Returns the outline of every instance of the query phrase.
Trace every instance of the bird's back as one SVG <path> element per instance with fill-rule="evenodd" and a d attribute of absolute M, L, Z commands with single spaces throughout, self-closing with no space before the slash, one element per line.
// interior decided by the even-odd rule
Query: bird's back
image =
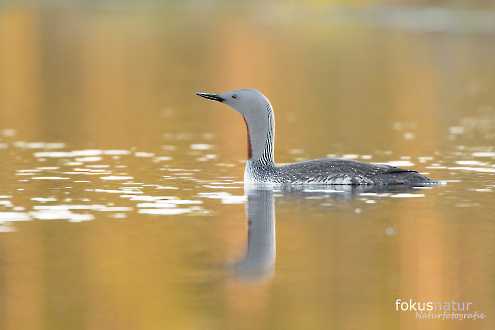
<path fill-rule="evenodd" d="M 278 166 L 277 165 L 272 176 L 274 183 L 287 184 L 337 184 L 356 185 L 369 184 L 382 185 L 405 184 L 411 185 L 420 184 L 431 183 L 431 180 L 415 171 L 411 170 L 407 170 L 388 165 L 372 164 L 363 163 L 351 160 L 329 158 L 325 158 Z"/>

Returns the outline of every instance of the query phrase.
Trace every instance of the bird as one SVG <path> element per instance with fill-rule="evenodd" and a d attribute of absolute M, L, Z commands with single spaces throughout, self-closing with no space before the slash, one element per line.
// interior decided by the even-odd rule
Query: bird
<path fill-rule="evenodd" d="M 321 185 L 378 185 L 383 186 L 398 185 L 421 186 L 437 183 L 435 181 L 415 171 L 384 164 L 365 163 L 347 159 L 326 158 L 304 161 L 283 165 L 276 164 L 274 156 L 275 121 L 273 108 L 268 98 L 256 89 L 244 88 L 221 93 L 199 92 L 195 93 L 200 97 L 226 104 L 242 115 L 246 126 L 247 134 L 247 159 L 244 172 L 244 185 L 279 185 L 284 186 L 316 184 Z"/>

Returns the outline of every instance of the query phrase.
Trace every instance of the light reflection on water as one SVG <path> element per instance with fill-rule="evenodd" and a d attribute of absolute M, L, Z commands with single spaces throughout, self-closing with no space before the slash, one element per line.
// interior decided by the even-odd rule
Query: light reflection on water
<path fill-rule="evenodd" d="M 209 199 L 218 200 L 222 204 L 243 204 L 247 200 L 243 190 L 243 182 L 232 176 L 212 176 L 206 179 L 201 168 L 184 168 L 175 166 L 173 157 L 160 155 L 144 151 L 136 152 L 115 149 L 103 150 L 94 149 L 45 151 L 47 149 L 64 149 L 65 143 L 15 142 L 5 143 L 5 150 L 13 149 L 22 157 L 32 158 L 29 168 L 18 168 L 15 173 L 18 178 L 17 191 L 24 193 L 34 181 L 54 182 L 44 188 L 48 195 L 30 197 L 31 207 L 17 206 L 11 201 L 12 195 L 1 196 L 2 221 L 14 221 L 35 219 L 42 220 L 66 220 L 73 221 L 94 220 L 97 213 L 103 212 L 124 217 L 135 211 L 140 214 L 171 216 L 186 214 L 191 215 L 211 215 L 215 208 L 205 207 L 204 202 Z M 495 173 L 495 153 L 491 151 L 476 151 L 472 148 L 463 148 L 452 155 L 438 156 L 419 156 L 415 159 L 410 157 L 402 156 L 400 160 L 393 160 L 379 163 L 405 167 L 422 167 L 427 174 L 446 183 L 453 177 L 457 177 L 464 172 L 483 173 Z M 298 193 L 298 198 L 326 200 L 336 194 L 342 198 L 367 197 L 411 198 L 426 197 L 424 193 L 412 192 L 376 191 L 374 187 L 320 186 L 305 186 L 283 191 L 275 187 L 274 194 Z M 132 170 L 130 163 L 133 158 L 143 158 L 140 163 L 147 163 L 158 176 L 158 182 L 145 182 L 137 176 L 130 175 L 128 171 Z M 200 154 L 189 155 L 191 165 L 196 161 L 201 162 L 201 153 L 210 152 L 213 146 L 209 144 L 192 144 L 191 149 L 199 151 Z M 484 192 L 491 192 L 495 186 L 492 180 L 480 180 L 477 186 L 470 187 L 469 191 Z M 372 155 L 345 154 L 331 156 L 369 161 L 376 157 Z M 107 194 L 118 196 L 118 206 L 113 198 L 108 204 L 94 204 L 94 201 L 104 200 Z M 72 190 L 85 192 L 84 196 L 79 196 L 76 200 L 70 197 Z M 243 167 L 236 164 L 212 164 L 221 167 L 228 165 L 234 167 Z M 444 195 L 445 188 L 438 187 L 439 193 Z M 414 190 L 425 189 L 429 190 L 433 187 L 418 187 Z M 87 204 L 73 204 L 73 202 L 87 202 Z M 450 180 L 452 185 L 460 180 Z M 305 153 L 301 148 L 296 154 Z M 365 203 L 375 203 L 371 199 Z M 37 163 L 43 166 L 32 166 Z M 163 195 L 170 190 L 171 194 Z M 87 176 L 89 180 L 81 180 Z M 166 181 L 167 185 L 159 184 Z M 166 157 L 166 162 L 161 161 Z"/>

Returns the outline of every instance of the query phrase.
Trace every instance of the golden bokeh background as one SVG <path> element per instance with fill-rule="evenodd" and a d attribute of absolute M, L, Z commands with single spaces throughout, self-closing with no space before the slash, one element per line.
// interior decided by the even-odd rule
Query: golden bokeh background
<path fill-rule="evenodd" d="M 139 150 L 169 155 L 164 145 L 173 145 L 175 166 L 198 169 L 211 180 L 217 174 L 210 163 L 192 164 L 190 156 L 180 154 L 191 143 L 212 143 L 219 161 L 236 165 L 223 170 L 222 174 L 242 179 L 245 139 L 243 123 L 235 113 L 194 97 L 195 90 L 219 91 L 242 87 L 256 87 L 269 96 L 277 114 L 277 159 L 284 162 L 330 154 L 372 154 L 374 161 L 430 156 L 447 165 L 455 161 L 464 148 L 490 148 L 493 144 L 495 93 L 495 24 L 493 4 L 483 1 L 340 1 L 226 3 L 203 1 L 134 4 L 130 2 L 38 2 L 0 5 L 0 129 L 15 129 L 16 135 L 2 140 L 61 142 L 69 149 L 113 149 Z M 0 329 L 40 329 L 493 329 L 495 308 L 493 194 L 471 191 L 493 181 L 491 174 L 443 171 L 432 175 L 462 182 L 425 193 L 426 198 L 384 199 L 364 207 L 358 199 L 331 200 L 331 211 L 282 196 L 277 201 L 277 259 L 274 277 L 257 283 L 245 283 L 224 273 L 223 264 L 244 254 L 247 226 L 242 205 L 223 205 L 215 201 L 204 202 L 212 212 L 207 216 L 148 217 L 135 213 L 125 219 L 98 218 L 91 222 L 37 221 L 16 223 L 16 232 L 0 234 Z M 14 173 L 34 161 L 25 151 L 0 150 L 0 195 L 14 195 L 13 200 L 28 210 L 33 207 L 32 196 L 63 195 L 64 183 L 31 182 L 23 192 Z M 417 321 L 413 314 L 394 311 L 394 299 L 470 301 L 489 318 L 482 321 Z M 127 161 L 127 172 L 143 182 L 160 182 L 160 166 L 136 159 Z M 69 196 L 122 205 L 118 196 L 97 197 L 75 187 Z M 190 196 L 190 186 L 177 182 L 176 196 Z M 452 136 L 451 127 L 464 127 L 463 136 Z M 393 227 L 397 234 L 388 238 L 386 228 Z M 418 162 L 418 169 L 432 172 Z"/>

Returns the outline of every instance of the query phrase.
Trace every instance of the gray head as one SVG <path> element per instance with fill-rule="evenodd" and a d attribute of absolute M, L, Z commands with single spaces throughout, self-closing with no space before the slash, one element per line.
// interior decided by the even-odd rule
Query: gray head
<path fill-rule="evenodd" d="M 248 158 L 254 160 L 260 160 L 268 162 L 273 162 L 274 126 L 274 117 L 272 107 L 268 99 L 262 93 L 255 89 L 240 89 L 217 94 L 213 93 L 200 92 L 196 93 L 199 96 L 226 104 L 238 112 L 243 116 L 247 126 L 248 132 Z"/>

